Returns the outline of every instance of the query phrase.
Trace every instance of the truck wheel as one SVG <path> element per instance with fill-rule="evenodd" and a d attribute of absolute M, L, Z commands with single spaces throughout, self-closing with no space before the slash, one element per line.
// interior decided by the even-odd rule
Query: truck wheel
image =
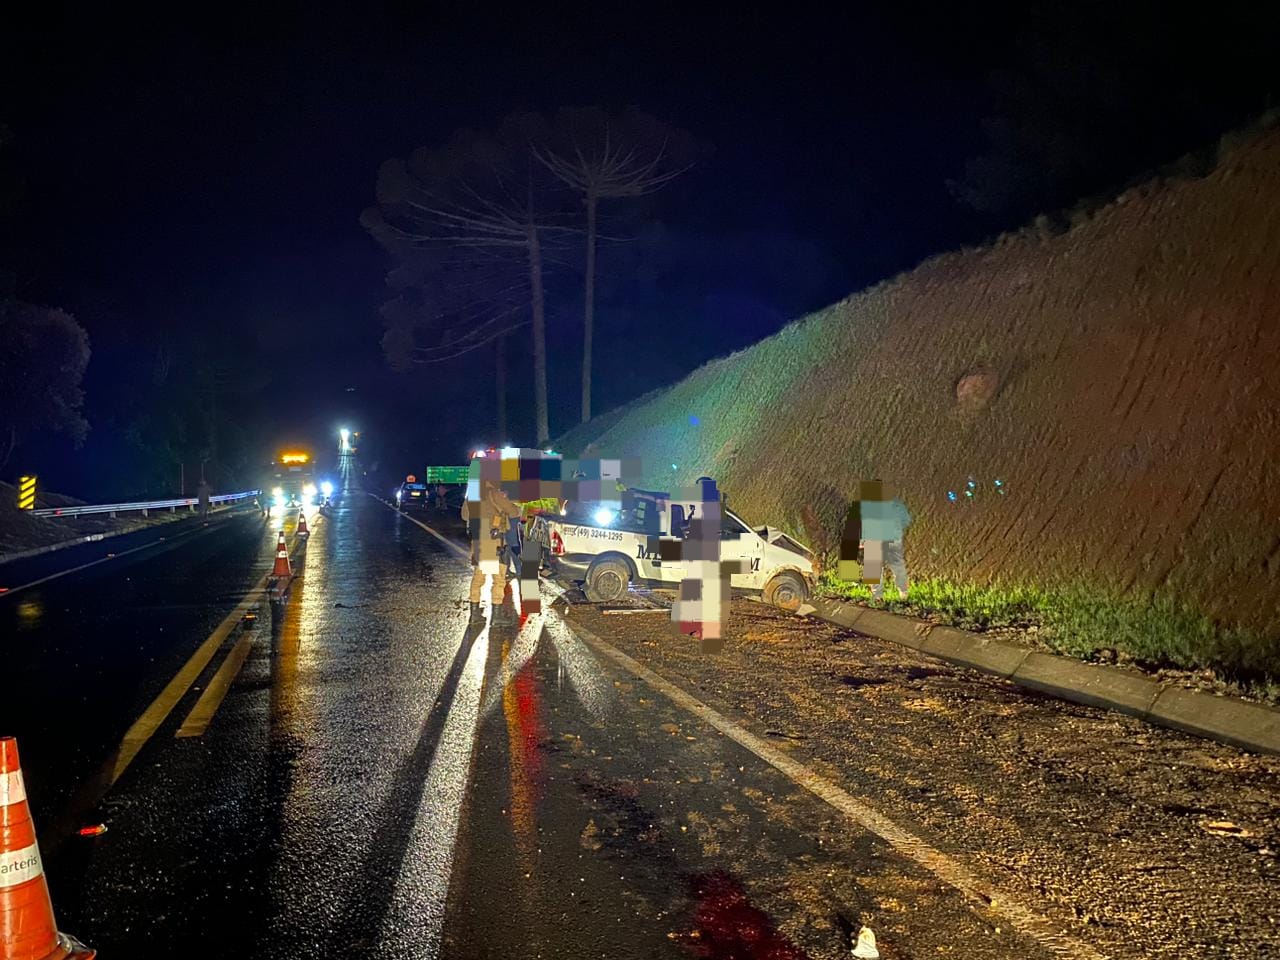
<path fill-rule="evenodd" d="M 608 559 L 595 562 L 588 570 L 584 584 L 584 592 L 588 600 L 595 602 L 613 602 L 625 596 L 630 579 L 630 570 L 624 561 L 617 559 Z"/>
<path fill-rule="evenodd" d="M 808 588 L 803 578 L 793 572 L 783 572 L 774 576 L 766 585 L 763 592 L 764 601 L 786 611 L 795 612 L 808 597 Z"/>

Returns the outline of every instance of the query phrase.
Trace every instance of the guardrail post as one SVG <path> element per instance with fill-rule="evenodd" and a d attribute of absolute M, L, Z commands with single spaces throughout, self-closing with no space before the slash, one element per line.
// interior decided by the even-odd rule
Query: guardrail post
<path fill-rule="evenodd" d="M 116 520 L 116 510 L 115 512 L 114 510 L 109 512 L 109 518 L 114 520 L 115 518 Z"/>
<path fill-rule="evenodd" d="M 148 509 L 144 506 L 141 510 L 142 515 L 146 518 L 149 514 L 148 513 Z"/>

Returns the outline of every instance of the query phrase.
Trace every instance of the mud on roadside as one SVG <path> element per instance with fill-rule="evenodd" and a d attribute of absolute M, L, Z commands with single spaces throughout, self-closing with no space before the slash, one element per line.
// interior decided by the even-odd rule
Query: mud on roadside
<path fill-rule="evenodd" d="M 609 617 L 590 605 L 570 605 L 567 616 L 737 720 L 1004 888 L 1021 896 L 1109 956 L 1180 957 L 1198 949 L 1214 956 L 1251 958 L 1280 952 L 1280 761 L 1151 726 L 1130 717 L 1055 700 L 988 676 L 936 661 L 905 648 L 811 619 L 791 617 L 747 600 L 734 600 L 724 653 L 703 656 L 694 641 L 677 635 L 662 615 Z"/>

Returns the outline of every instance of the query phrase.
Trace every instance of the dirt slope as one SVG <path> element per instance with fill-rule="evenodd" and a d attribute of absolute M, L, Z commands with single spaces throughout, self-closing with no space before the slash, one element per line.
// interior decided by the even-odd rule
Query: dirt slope
<path fill-rule="evenodd" d="M 877 477 L 896 483 L 917 518 L 907 545 L 916 573 L 957 581 L 1091 589 L 1148 603 L 1185 604 L 1232 637 L 1222 649 L 1169 651 L 1182 660 L 1224 659 L 1274 675 L 1280 663 L 1280 379 L 1280 129 L 1272 127 L 1222 149 L 1217 167 L 1207 177 L 1160 182 L 1130 191 L 1062 234 L 1030 228 L 983 249 L 947 254 L 805 319 L 741 353 L 713 362 L 609 422 L 594 438 L 581 429 L 559 447 L 571 453 L 644 456 L 652 483 L 677 484 L 711 472 L 744 513 L 803 532 L 802 507 L 807 503 L 833 528 L 855 479 Z"/>

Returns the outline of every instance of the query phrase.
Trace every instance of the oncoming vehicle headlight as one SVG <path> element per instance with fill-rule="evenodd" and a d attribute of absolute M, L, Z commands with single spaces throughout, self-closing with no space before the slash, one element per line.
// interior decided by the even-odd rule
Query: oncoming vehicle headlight
<path fill-rule="evenodd" d="M 272 493 L 273 497 L 277 498 L 281 498 L 283 495 L 283 488 L 278 486 L 272 489 Z"/>
<path fill-rule="evenodd" d="M 321 486 L 321 490 L 325 497 L 329 497 L 332 495 L 334 488 L 331 482 L 326 481 Z"/>
<path fill-rule="evenodd" d="M 273 504 L 278 507 L 285 505 L 285 499 L 282 492 L 273 493 Z"/>
<path fill-rule="evenodd" d="M 616 517 L 616 513 L 610 509 L 600 508 L 593 515 L 593 519 L 598 526 L 607 526 L 613 522 Z"/>
<path fill-rule="evenodd" d="M 315 496 L 317 492 L 317 486 L 313 483 L 308 483 L 303 487 L 302 492 L 304 496 L 311 497 Z"/>

